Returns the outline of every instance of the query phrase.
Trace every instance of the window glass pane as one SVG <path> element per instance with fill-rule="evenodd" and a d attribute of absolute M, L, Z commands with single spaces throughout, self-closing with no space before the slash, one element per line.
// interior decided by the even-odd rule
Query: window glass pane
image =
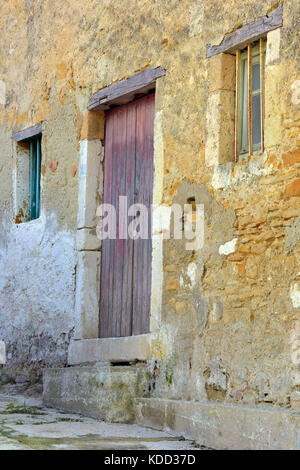
<path fill-rule="evenodd" d="M 252 69 L 252 89 L 253 91 L 261 89 L 260 88 L 260 65 L 259 63 L 257 64 L 253 64 Z"/>
<path fill-rule="evenodd" d="M 257 95 L 252 96 L 252 116 L 253 136 L 253 145 L 258 144 L 261 142 L 261 122 L 260 101 L 260 93 L 256 94 Z"/>
<path fill-rule="evenodd" d="M 36 218 L 36 141 L 32 140 L 31 142 L 30 140 L 30 219 L 32 220 Z"/>

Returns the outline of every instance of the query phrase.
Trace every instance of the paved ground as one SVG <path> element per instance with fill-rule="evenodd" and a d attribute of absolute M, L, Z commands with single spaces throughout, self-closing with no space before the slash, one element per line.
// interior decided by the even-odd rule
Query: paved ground
<path fill-rule="evenodd" d="M 193 450 L 200 449 L 191 442 L 183 440 L 178 437 L 166 432 L 161 432 L 135 425 L 105 423 L 97 420 L 48 408 L 43 406 L 39 389 L 38 393 L 33 391 L 30 396 L 22 394 L 22 386 L 6 386 L 0 388 L 0 450 L 56 450 L 60 449 L 67 450 L 85 449 L 98 450 Z"/>

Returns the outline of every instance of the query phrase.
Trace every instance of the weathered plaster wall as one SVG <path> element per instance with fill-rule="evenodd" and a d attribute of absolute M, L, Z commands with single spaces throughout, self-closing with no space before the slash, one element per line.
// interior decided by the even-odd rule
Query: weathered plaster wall
<path fill-rule="evenodd" d="M 20 336 L 13 328 L 13 322 L 20 326 L 26 317 L 26 336 L 31 331 L 59 340 L 62 330 L 68 335 L 74 326 L 75 264 L 74 243 L 78 195 L 78 175 L 72 176 L 71 169 L 78 166 L 79 146 L 86 120 L 86 105 L 93 92 L 148 66 L 165 68 L 167 73 L 160 83 L 156 103 L 162 137 L 159 145 L 163 158 L 162 203 L 183 202 L 192 196 L 205 205 L 205 246 L 197 253 L 185 251 L 178 241 L 165 241 L 163 256 L 164 281 L 163 304 L 153 394 L 170 398 L 203 399 L 284 406 L 293 406 L 293 395 L 300 387 L 298 347 L 299 313 L 298 275 L 299 270 L 300 144 L 299 135 L 300 107 L 292 102 L 292 85 L 299 77 L 299 5 L 291 0 L 284 1 L 284 25 L 281 29 L 279 46 L 270 56 L 266 73 L 266 147 L 265 153 L 234 164 L 207 165 L 207 122 L 210 62 L 206 57 L 206 44 L 219 44 L 225 34 L 265 14 L 276 6 L 274 1 L 234 0 L 226 2 L 219 0 L 196 2 L 189 0 L 155 1 L 44 1 L 2 1 L 0 20 L 1 79 L 6 82 L 7 98 L 6 107 L 0 106 L 1 139 L 0 186 L 0 206 L 5 228 L 1 233 L 1 255 L 11 287 L 3 287 L 0 294 L 1 316 L 0 336 L 16 341 Z M 12 201 L 12 132 L 44 120 L 42 201 L 45 235 L 42 239 L 32 227 L 31 252 L 16 245 L 25 238 L 16 238 L 17 228 L 13 226 Z M 35 281 L 40 287 L 41 299 L 33 294 L 32 286 Z M 61 339 L 61 356 L 68 340 Z M 50 340 L 41 350 L 47 356 Z M 25 347 L 29 362 L 35 356 Z M 60 360 L 59 355 L 51 361 L 51 365 Z M 62 252 L 59 264 L 56 250 Z M 8 298 L 14 309 L 7 306 Z"/>
<path fill-rule="evenodd" d="M 64 364 L 66 360 L 66 348 L 74 327 L 74 294 L 75 274 L 74 235 L 66 230 L 58 230 L 57 216 L 53 213 L 47 215 L 43 212 L 39 219 L 25 224 L 11 225 L 7 217 L 3 215 L 1 223 L 0 276 L 0 288 L 1 336 L 7 347 L 7 366 L 26 366 L 35 367 L 47 364 Z"/>

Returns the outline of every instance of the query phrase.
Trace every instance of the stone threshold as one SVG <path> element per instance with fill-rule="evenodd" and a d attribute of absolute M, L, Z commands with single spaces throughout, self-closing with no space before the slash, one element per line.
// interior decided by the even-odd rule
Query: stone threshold
<path fill-rule="evenodd" d="M 249 450 L 300 450 L 300 412 L 267 408 L 263 408 L 213 402 L 200 402 L 154 398 L 137 398 L 137 424 L 162 430 L 171 430 L 177 433 L 181 433 L 186 438 L 193 439 L 199 444 L 216 449 Z"/>
<path fill-rule="evenodd" d="M 111 338 L 101 338 L 74 340 L 70 343 L 68 354 L 68 365 L 75 365 L 102 362 L 128 362 L 136 360 L 145 361 L 151 357 L 151 344 L 154 337 L 153 334 L 144 334 L 135 336 Z"/>

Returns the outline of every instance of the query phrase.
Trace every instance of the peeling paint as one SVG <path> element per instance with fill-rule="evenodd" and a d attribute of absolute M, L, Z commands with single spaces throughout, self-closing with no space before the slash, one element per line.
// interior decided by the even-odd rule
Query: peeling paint
<path fill-rule="evenodd" d="M 234 239 L 228 242 L 227 242 L 219 247 L 219 254 L 222 255 L 228 255 L 235 252 L 237 241 L 239 239 L 235 238 Z"/>

